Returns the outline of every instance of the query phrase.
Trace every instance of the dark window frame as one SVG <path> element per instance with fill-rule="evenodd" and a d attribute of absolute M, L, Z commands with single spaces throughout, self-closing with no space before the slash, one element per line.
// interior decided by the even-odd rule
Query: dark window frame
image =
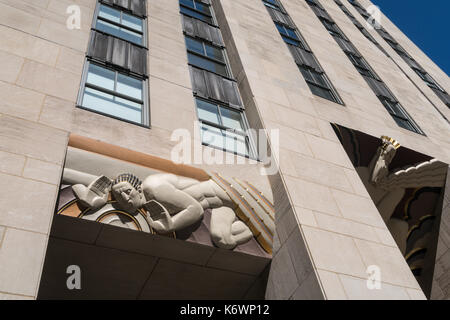
<path fill-rule="evenodd" d="M 403 107 L 398 101 L 394 101 L 385 97 L 379 97 L 380 101 L 397 124 L 399 126 L 404 129 L 418 133 L 424 135 L 423 131 L 420 128 L 415 122 L 406 112 Z M 400 126 L 399 122 L 395 120 L 398 119 L 404 122 L 409 124 L 412 129 L 412 130 L 408 129 L 401 125 Z M 394 111 L 395 108 L 399 110 L 401 112 L 399 113 L 395 111 Z"/>
<path fill-rule="evenodd" d="M 423 134 L 423 132 L 397 100 L 391 91 L 383 81 L 377 75 L 369 64 L 365 59 L 358 51 L 349 40 L 347 40 L 352 46 L 356 51 L 358 55 L 356 55 L 341 48 L 347 56 L 357 70 L 366 81 L 369 82 L 366 78 L 371 78 L 378 82 L 382 83 L 387 91 L 388 91 L 392 99 L 382 96 L 377 95 L 378 98 L 383 105 L 388 111 L 392 117 L 398 118 L 410 124 L 411 131 L 416 133 Z M 312 5 L 310 0 L 305 0 L 310 6 L 314 6 L 322 10 L 327 13 L 326 9 L 322 9 L 320 4 L 319 4 L 314 1 Z M 394 109 L 391 105 L 387 106 L 385 105 L 390 102 L 398 106 L 397 109 L 401 112 L 401 116 L 395 112 L 390 111 Z M 328 19 L 323 18 L 317 14 L 316 15 L 320 22 L 321 21 L 324 27 L 328 30 L 327 25 L 324 21 L 328 21 Z M 331 21 L 341 33 L 344 39 L 346 38 L 345 36 L 335 22 L 336 21 Z M 369 85 L 374 93 L 376 94 L 376 91 Z M 405 128 L 401 126 L 396 120 L 396 122 L 399 126 Z M 335 39 L 336 43 L 338 41 Z"/>
<path fill-rule="evenodd" d="M 210 15 L 203 12 L 194 8 L 187 6 L 179 1 L 180 10 L 180 14 L 182 14 L 198 20 L 208 24 L 215 27 L 218 27 L 216 21 L 213 10 L 212 11 L 210 5 L 203 3 L 200 2 L 203 6 L 207 6 L 210 10 Z M 198 14 L 200 15 L 211 19 L 211 21 L 207 21 L 195 16 L 193 16 L 185 12 L 181 11 L 182 9 L 183 8 L 193 11 Z M 200 1 L 192 0 L 194 4 L 199 2 Z"/>
<path fill-rule="evenodd" d="M 217 106 L 220 115 L 220 108 L 222 108 L 239 113 L 243 125 L 245 130 L 249 130 L 250 126 L 244 109 L 243 107 L 237 108 L 232 105 L 215 99 L 199 96 L 194 92 L 193 96 L 196 107 L 197 118 L 200 123 L 199 129 L 202 139 L 202 144 L 209 147 L 240 156 L 252 159 L 259 161 L 257 149 L 256 149 L 253 137 L 245 132 L 242 132 L 225 126 L 221 126 L 206 120 L 201 120 L 198 113 L 197 100 L 200 100 Z M 224 130 L 241 136 L 245 138 L 245 142 L 248 148 L 248 155 L 226 148 L 225 137 L 224 138 L 224 147 L 220 148 L 214 145 L 209 145 L 203 142 L 202 124 L 204 124 L 215 128 L 219 130 Z M 229 62 L 227 51 L 225 46 L 221 46 L 201 37 L 190 35 L 183 31 L 184 38 L 189 38 L 201 42 L 205 53 L 206 53 L 206 49 L 205 44 L 220 50 L 225 61 L 218 60 L 189 49 L 186 43 L 185 44 L 187 53 L 195 55 L 208 60 L 225 66 L 228 76 L 223 75 L 193 64 L 188 62 L 189 66 L 214 74 L 222 78 L 235 82 Z M 180 14 L 205 23 L 220 30 L 215 15 L 214 8 L 210 5 L 202 3 L 210 8 L 211 18 L 211 23 L 185 13 L 180 10 Z M 183 7 L 193 10 L 191 7 L 187 7 L 179 1 L 180 8 Z M 240 100 L 242 100 L 239 91 L 237 91 Z M 220 118 L 221 123 L 223 123 L 221 116 Z M 201 14 L 203 12 L 197 12 Z"/>
<path fill-rule="evenodd" d="M 385 29 L 381 28 L 376 30 L 379 34 L 392 48 L 401 58 L 405 60 L 408 59 L 413 61 L 421 68 L 426 72 L 426 75 L 430 76 L 434 83 L 431 83 L 418 74 L 418 75 L 431 89 L 435 90 L 436 85 L 438 90 L 448 96 L 448 94 L 431 76 L 428 72 L 422 68 L 416 60 L 411 56 L 404 49 Z M 355 0 L 348 0 L 349 3 L 354 6 L 361 15 L 367 20 L 368 18 L 366 10 Z M 445 104 L 450 107 L 444 100 L 440 95 L 435 92 L 435 93 L 441 100 Z M 410 65 L 409 65 L 411 69 L 417 73 L 418 69 Z M 424 72 L 419 71 L 422 75 Z"/>
<path fill-rule="evenodd" d="M 281 12 L 283 12 L 283 10 L 278 2 L 279 1 L 273 0 L 263 0 L 264 5 L 268 6 L 268 7 L 272 8 Z"/>
<path fill-rule="evenodd" d="M 335 22 L 332 22 L 327 19 L 320 17 L 319 18 L 326 29 L 332 36 L 336 36 L 341 38 L 345 40 L 347 40 L 347 39 Z"/>
<path fill-rule="evenodd" d="M 319 68 L 323 71 L 320 72 L 306 65 L 298 65 L 299 70 L 311 91 L 313 95 L 323 98 L 338 104 L 345 105 L 343 101 L 339 95 L 337 91 L 321 67 Z M 320 66 L 319 62 L 298 29 L 294 24 L 291 26 L 281 22 L 273 20 L 277 30 L 285 43 L 288 47 L 290 45 L 298 47 L 306 51 L 311 54 L 316 62 Z M 308 69 L 315 73 L 319 74 L 324 81 L 328 87 L 324 87 L 321 85 L 314 82 L 310 81 L 305 77 L 301 71 L 301 68 Z M 298 38 L 298 39 L 293 38 L 285 35 L 279 31 L 278 25 L 284 28 L 288 28 L 294 31 Z M 330 96 L 329 98 L 322 95 L 316 94 L 311 87 L 312 86 L 329 92 Z M 277 0 L 282 13 L 288 17 L 291 22 L 292 20 L 289 15 L 284 9 L 283 5 Z M 270 14 L 269 6 L 266 6 L 266 8 Z M 296 42 L 294 43 L 285 40 L 287 39 L 290 40 Z M 267 4 L 265 0 L 262 0 L 263 4 Z M 299 43 L 300 45 L 296 44 Z"/>
<path fill-rule="evenodd" d="M 336 102 L 343 104 L 341 101 L 342 101 L 331 85 L 331 82 L 323 71 L 321 72 L 307 65 L 301 65 L 297 64 L 303 76 L 306 83 L 310 86 L 318 87 L 320 89 L 329 92 L 332 97 L 332 98 L 336 100 Z M 304 76 L 303 71 L 308 72 L 311 74 L 311 78 L 315 79 L 314 78 L 313 74 L 317 75 L 328 85 L 326 86 L 318 82 L 310 80 L 309 78 Z M 319 95 L 319 97 L 329 100 L 329 99 Z"/>
<path fill-rule="evenodd" d="M 296 46 L 305 50 L 311 52 L 310 48 L 307 46 L 306 42 L 299 33 L 297 29 L 290 27 L 283 23 L 274 21 L 275 24 L 278 32 L 279 32 L 284 41 L 289 44 Z M 279 28 L 278 30 L 278 25 L 284 29 L 288 29 L 293 31 L 297 38 L 291 37 L 287 31 L 286 30 L 286 34 L 280 32 Z M 284 38 L 286 38 L 293 42 L 286 41 L 286 39 Z"/>
<path fill-rule="evenodd" d="M 200 69 L 208 71 L 216 74 L 228 79 L 232 80 L 232 73 L 229 67 L 228 63 L 229 61 L 227 56 L 225 47 L 218 46 L 209 41 L 202 38 L 196 37 L 191 36 L 184 33 L 185 38 L 189 38 L 202 43 L 203 48 L 206 53 L 206 49 L 205 44 L 220 50 L 225 61 L 221 61 L 199 53 L 188 48 L 186 43 L 187 54 L 192 54 L 220 65 L 224 66 L 226 71 L 226 75 L 221 74 L 207 69 L 201 66 L 188 62 L 188 64 Z M 189 62 L 189 57 L 188 60 Z"/>
<path fill-rule="evenodd" d="M 443 93 L 447 94 L 447 92 L 441 87 L 438 84 L 429 73 L 423 71 L 414 67 L 411 67 L 420 78 L 431 88 L 437 89 Z M 426 78 L 428 77 L 429 79 Z"/>
<path fill-rule="evenodd" d="M 376 80 L 380 81 L 380 79 L 367 62 L 364 57 L 360 56 L 358 56 L 350 52 L 345 52 L 348 57 L 351 61 L 352 63 L 359 72 L 360 73 L 368 77 L 370 77 Z M 361 70 L 365 72 L 363 74 Z"/>

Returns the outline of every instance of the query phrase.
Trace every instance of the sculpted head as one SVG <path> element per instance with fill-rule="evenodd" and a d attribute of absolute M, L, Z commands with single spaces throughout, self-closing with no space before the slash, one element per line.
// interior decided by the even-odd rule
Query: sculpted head
<path fill-rule="evenodd" d="M 142 182 L 135 176 L 131 174 L 121 174 L 113 181 L 111 190 L 113 195 L 115 199 L 121 207 L 125 210 L 129 212 L 133 212 L 142 207 L 144 201 L 144 197 L 142 191 Z"/>

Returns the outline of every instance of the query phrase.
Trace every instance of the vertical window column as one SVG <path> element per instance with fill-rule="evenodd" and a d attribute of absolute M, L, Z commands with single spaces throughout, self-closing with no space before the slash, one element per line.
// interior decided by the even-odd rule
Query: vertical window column
<path fill-rule="evenodd" d="M 91 31 L 91 35 L 80 89 L 77 103 L 78 107 L 104 115 L 146 127 L 150 125 L 148 100 L 147 47 L 146 0 L 125 0 L 120 2 L 109 0 L 99 0 L 97 4 Z"/>
<path fill-rule="evenodd" d="M 214 12 L 209 0 L 179 0 L 188 59 L 197 110 L 197 115 L 201 126 L 202 144 L 242 156 L 256 158 L 257 155 L 247 131 L 249 127 L 239 90 L 230 68 L 226 50 L 220 30 L 215 21 Z"/>
<path fill-rule="evenodd" d="M 407 113 L 386 85 L 376 74 L 369 64 L 356 48 L 345 35 L 318 0 L 305 0 L 331 35 L 335 40 L 374 92 L 387 110 L 399 126 L 408 130 L 418 133 L 423 134 L 423 133 L 417 125 Z"/>
<path fill-rule="evenodd" d="M 335 2 L 339 7 L 349 18 L 362 34 L 370 41 L 377 46 L 378 49 L 382 52 L 388 57 L 389 57 L 389 55 L 383 48 L 364 27 L 364 26 L 359 23 L 359 22 L 350 12 L 343 4 L 340 0 L 334 0 Z"/>
<path fill-rule="evenodd" d="M 408 54 L 402 46 L 382 27 L 375 29 L 378 33 L 397 53 L 410 67 L 435 93 L 442 101 L 445 104 L 450 108 L 450 96 L 431 76 L 428 72 L 424 70 L 416 60 Z M 367 20 L 371 17 L 366 10 L 358 1 L 354 0 L 348 0 L 363 17 Z"/>
<path fill-rule="evenodd" d="M 313 94 L 325 99 L 341 104 L 343 103 L 332 84 L 304 39 L 300 34 L 297 28 L 281 4 L 279 0 L 262 0 L 282 38 L 287 45 L 293 56 L 296 63 L 308 86 Z"/>

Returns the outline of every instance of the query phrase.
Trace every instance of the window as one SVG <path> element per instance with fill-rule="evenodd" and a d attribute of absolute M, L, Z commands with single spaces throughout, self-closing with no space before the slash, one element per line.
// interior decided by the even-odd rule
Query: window
<path fill-rule="evenodd" d="M 281 9 L 279 4 L 278 4 L 276 0 L 263 0 L 264 5 L 265 5 L 271 8 L 279 10 Z"/>
<path fill-rule="evenodd" d="M 338 28 L 335 23 L 329 22 L 328 20 L 324 19 L 320 19 L 322 23 L 323 23 L 325 27 L 331 35 L 340 37 L 344 38 L 344 37 Z"/>
<path fill-rule="evenodd" d="M 98 1 L 85 62 L 80 90 L 77 101 L 77 107 L 135 124 L 150 126 L 148 104 L 147 69 L 146 28 L 146 2 L 142 0 L 134 2 L 132 6 L 130 0 L 122 1 L 113 8 Z"/>
<path fill-rule="evenodd" d="M 415 68 L 413 68 L 413 69 L 420 78 L 430 87 L 443 91 L 436 83 L 427 73 Z"/>
<path fill-rule="evenodd" d="M 248 127 L 245 118 L 243 111 L 240 111 L 201 99 L 196 98 L 197 110 L 198 117 L 201 123 L 202 140 L 203 144 L 215 147 L 225 151 L 229 151 L 244 156 L 254 156 L 250 148 L 249 138 L 246 131 Z"/>
<path fill-rule="evenodd" d="M 305 46 L 296 33 L 294 29 L 285 26 L 279 23 L 275 23 L 275 24 L 283 39 L 286 43 L 290 44 L 306 49 Z"/>
<path fill-rule="evenodd" d="M 450 107 L 450 95 L 448 95 L 448 93 L 442 90 L 431 87 L 431 88 L 435 93 L 442 101 L 443 102 L 449 107 Z"/>
<path fill-rule="evenodd" d="M 98 10 L 97 18 L 96 20 L 95 29 L 139 45 L 145 46 L 145 27 L 142 19 L 124 12 L 102 4 L 100 4 Z"/>
<path fill-rule="evenodd" d="M 329 87 L 328 81 L 323 73 L 320 73 L 313 69 L 305 66 L 298 66 L 307 83 L 313 93 L 314 94 L 329 100 L 336 101 L 336 97 L 334 95 L 332 91 Z"/>
<path fill-rule="evenodd" d="M 84 81 L 79 102 L 79 106 L 96 112 L 138 124 L 149 125 L 146 98 L 146 81 L 138 78 L 132 77 L 109 68 L 88 61 L 85 66 Z"/>
<path fill-rule="evenodd" d="M 194 0 L 180 0 L 181 12 L 185 14 L 183 18 L 183 28 L 191 77 L 202 139 L 204 145 L 243 156 L 255 158 L 257 153 L 251 146 L 251 139 L 247 134 L 248 126 L 241 97 L 237 86 L 237 82 L 233 79 L 228 65 L 228 61 L 220 30 L 217 26 L 210 26 L 203 22 L 212 23 L 212 8 Z"/>
<path fill-rule="evenodd" d="M 342 3 L 341 1 L 337 0 L 335 0 L 336 3 L 341 9 L 349 18 L 353 23 L 367 39 L 373 43 L 387 56 L 389 55 L 387 53 L 380 45 L 368 32 L 356 19 L 348 10 Z"/>
<path fill-rule="evenodd" d="M 365 60 L 361 57 L 359 57 L 351 53 L 347 53 L 347 55 L 353 64 L 361 74 L 375 79 L 379 79 L 378 78 L 371 70 L 371 69 Z"/>
<path fill-rule="evenodd" d="M 277 1 L 278 0 L 264 0 L 264 2 L 269 3 L 278 7 L 279 7 L 279 5 Z"/>
<path fill-rule="evenodd" d="M 381 99 L 381 101 L 393 118 L 399 126 L 405 129 L 415 132 L 421 132 L 419 128 L 416 126 L 405 112 L 398 102 L 391 101 L 387 99 Z"/>
<path fill-rule="evenodd" d="M 319 64 L 303 38 L 301 36 L 289 16 L 284 10 L 281 13 L 281 5 L 278 1 L 262 0 L 266 7 L 282 38 L 287 44 L 290 51 L 294 59 L 306 81 L 313 94 L 332 101 L 342 104 L 341 100 L 333 89 L 331 83 L 327 78 Z M 272 10 L 273 7 L 267 3 L 278 6 L 278 10 Z"/>
<path fill-rule="evenodd" d="M 433 80 L 425 70 L 413 59 L 393 37 L 385 30 L 385 29 L 381 28 L 376 30 L 385 41 L 396 51 L 398 55 L 404 59 L 407 63 L 422 79 L 438 96 L 443 102 L 449 106 L 448 95 L 442 89 L 437 82 Z M 369 17 L 362 8 L 360 4 L 355 0 L 348 0 L 360 13 L 364 18 L 368 19 Z"/>
<path fill-rule="evenodd" d="M 326 10 L 322 8 L 321 11 L 315 10 L 314 11 L 319 19 L 351 61 L 358 71 L 363 77 L 397 123 L 400 126 L 404 128 L 418 133 L 422 133 L 418 127 L 413 122 L 387 87 L 375 74 L 367 62 L 359 53 L 350 41 L 342 39 L 346 39 L 345 35 L 340 30 L 331 18 L 327 19 L 324 18 L 324 14 L 327 14 Z M 310 70 L 301 70 L 310 86 L 316 86 L 315 90 L 320 90 L 321 94 L 329 95 L 333 93 L 329 91 L 324 91 L 324 84 L 325 78 L 320 81 L 317 76 L 319 73 L 308 75 L 306 71 L 312 72 Z M 315 1 L 316 5 L 312 8 L 317 8 L 321 6 Z M 311 0 L 304 0 L 308 3 L 311 4 Z M 338 36 L 335 35 L 337 31 Z"/>
<path fill-rule="evenodd" d="M 195 39 L 191 37 L 185 36 L 185 40 L 188 51 L 188 59 L 189 63 L 198 67 L 221 75 L 226 77 L 229 75 L 227 71 L 224 54 L 222 49 L 207 43 L 199 39 Z"/>
<path fill-rule="evenodd" d="M 213 21 L 211 11 L 209 6 L 200 2 L 193 0 L 180 0 L 180 9 L 182 13 L 187 15 L 201 20 L 206 22 L 213 25 Z"/>

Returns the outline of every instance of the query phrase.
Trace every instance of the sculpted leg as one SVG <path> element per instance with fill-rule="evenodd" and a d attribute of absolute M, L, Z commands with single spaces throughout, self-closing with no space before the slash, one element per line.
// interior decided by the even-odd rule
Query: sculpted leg
<path fill-rule="evenodd" d="M 212 212 L 210 230 L 212 239 L 215 245 L 224 249 L 234 249 L 238 245 L 249 241 L 253 235 L 248 227 L 242 221 L 236 221 L 236 216 L 233 210 L 227 207 L 220 207 L 222 208 L 213 209 Z"/>
<path fill-rule="evenodd" d="M 232 230 L 232 236 L 238 245 L 248 242 L 253 236 L 253 235 L 248 226 L 244 223 L 241 221 L 234 221 L 232 225 L 231 232 Z"/>

